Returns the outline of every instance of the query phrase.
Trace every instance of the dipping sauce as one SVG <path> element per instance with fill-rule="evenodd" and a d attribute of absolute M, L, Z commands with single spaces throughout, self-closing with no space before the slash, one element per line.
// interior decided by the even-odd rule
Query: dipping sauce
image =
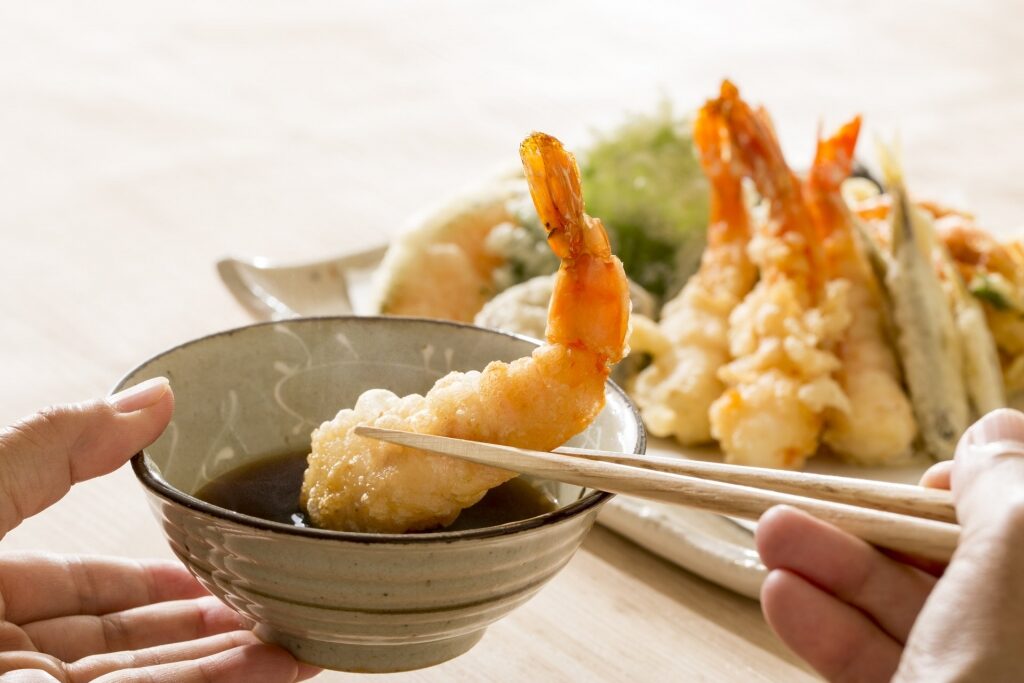
<path fill-rule="evenodd" d="M 225 509 L 275 522 L 301 527 L 313 526 L 298 502 L 303 477 L 306 467 L 306 451 L 269 457 L 235 469 L 213 480 L 200 489 L 194 496 L 206 502 Z M 491 490 L 475 505 L 464 510 L 450 526 L 433 530 L 456 531 L 493 526 L 526 519 L 552 511 L 557 505 L 548 494 L 519 476 Z"/>

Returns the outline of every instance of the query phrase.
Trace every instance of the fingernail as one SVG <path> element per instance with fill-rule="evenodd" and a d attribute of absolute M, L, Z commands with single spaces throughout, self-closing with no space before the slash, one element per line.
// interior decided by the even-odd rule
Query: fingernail
<path fill-rule="evenodd" d="M 1024 413 L 1010 409 L 999 409 L 987 414 L 972 426 L 969 431 L 968 442 L 973 446 L 987 445 L 998 442 L 1016 442 L 1024 445 Z"/>
<path fill-rule="evenodd" d="M 121 413 L 132 413 L 149 407 L 157 403 L 169 389 L 169 380 L 165 377 L 156 377 L 118 392 L 107 399 L 109 404 L 117 411 Z"/>

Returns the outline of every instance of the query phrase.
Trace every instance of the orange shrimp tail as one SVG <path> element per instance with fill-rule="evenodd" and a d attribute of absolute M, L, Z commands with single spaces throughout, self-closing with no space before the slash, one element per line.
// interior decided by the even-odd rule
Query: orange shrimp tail
<path fill-rule="evenodd" d="M 837 192 L 842 183 L 851 173 L 854 160 L 854 154 L 861 126 L 861 118 L 859 115 L 843 125 L 829 138 L 819 138 L 815 157 L 808 180 L 810 186 L 824 192 Z"/>
<path fill-rule="evenodd" d="M 728 147 L 721 115 L 716 100 L 710 100 L 698 111 L 693 128 L 693 137 L 699 160 L 711 188 L 707 244 L 712 248 L 739 241 L 746 242 L 750 235 L 749 221 L 742 195 L 742 176 L 736 169 Z"/>
<path fill-rule="evenodd" d="M 611 255 L 611 248 L 603 227 L 599 225 L 597 229 L 590 229 L 585 220 L 580 174 L 574 155 L 565 150 L 561 142 L 552 136 L 535 131 L 520 144 L 520 152 L 531 195 L 540 218 L 547 232 L 549 244 L 560 259 L 573 258 L 583 252 L 596 253 L 606 257 Z"/>
<path fill-rule="evenodd" d="M 805 194 L 808 207 L 824 240 L 827 270 L 832 275 L 849 274 L 849 264 L 859 261 L 852 222 L 852 214 L 841 193 L 841 185 L 851 174 L 861 123 L 861 116 L 856 116 L 827 138 L 819 136 L 814 160 L 806 180 Z"/>
<path fill-rule="evenodd" d="M 626 334 L 628 329 L 630 306 L 627 281 L 621 264 L 617 258 L 604 259 L 584 254 L 571 265 L 564 263 L 558 272 L 549 309 L 546 333 L 548 342 L 595 353 L 598 371 L 607 376 L 611 365 L 620 361 L 626 349 Z"/>
<path fill-rule="evenodd" d="M 530 192 L 539 216 L 547 231 L 549 245 L 562 262 L 556 279 L 549 310 L 546 336 L 549 342 L 590 351 L 596 354 L 599 370 L 607 375 L 610 365 L 620 360 L 624 352 L 630 307 L 627 281 L 621 262 L 612 254 L 608 237 L 601 221 L 585 214 L 579 171 L 575 159 L 556 138 L 542 133 L 532 133 L 519 147 Z"/>
<path fill-rule="evenodd" d="M 761 196 L 769 203 L 771 218 L 763 228 L 767 235 L 792 243 L 792 237 L 799 237 L 801 246 L 798 257 L 765 266 L 763 275 L 769 279 L 780 275 L 803 279 L 813 296 L 820 292 L 824 282 L 820 272 L 824 264 L 820 235 L 804 201 L 801 184 L 786 162 L 769 116 L 763 109 L 754 109 L 741 98 L 735 86 L 727 81 L 723 83 L 717 107 L 721 110 L 733 153 L 753 180 Z"/>
<path fill-rule="evenodd" d="M 737 89 L 730 83 L 728 89 L 724 83 L 720 100 L 724 119 L 737 160 L 742 163 L 764 197 L 771 201 L 788 202 L 793 195 L 800 196 L 799 182 L 786 163 L 769 117 L 763 109 L 755 110 L 740 97 Z"/>

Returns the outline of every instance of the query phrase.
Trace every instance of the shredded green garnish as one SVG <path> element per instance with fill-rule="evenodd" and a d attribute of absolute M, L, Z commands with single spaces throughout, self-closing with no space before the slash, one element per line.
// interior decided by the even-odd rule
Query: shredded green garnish
<path fill-rule="evenodd" d="M 634 116 L 614 132 L 601 137 L 585 155 L 581 170 L 587 212 L 600 218 L 608 229 L 614 248 L 630 278 L 659 298 L 667 298 L 679 290 L 698 265 L 704 245 L 708 213 L 708 188 L 693 147 L 689 120 L 675 116 L 666 101 L 655 114 Z"/>
<path fill-rule="evenodd" d="M 614 251 L 622 261 L 628 277 L 661 300 L 674 295 L 697 268 L 704 247 L 708 210 L 708 187 L 693 148 L 689 120 L 675 116 L 667 102 L 654 114 L 633 116 L 612 133 L 602 136 L 582 155 L 581 173 L 587 213 L 600 218 L 608 231 Z M 493 273 L 496 292 L 557 269 L 558 261 L 546 244 L 545 235 L 528 194 L 508 207 L 516 220 L 497 228 L 487 237 L 487 250 L 502 256 L 504 263 Z"/>

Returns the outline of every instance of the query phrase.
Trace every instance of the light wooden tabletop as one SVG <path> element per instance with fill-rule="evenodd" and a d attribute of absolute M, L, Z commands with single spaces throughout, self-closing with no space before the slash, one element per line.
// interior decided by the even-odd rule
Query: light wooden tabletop
<path fill-rule="evenodd" d="M 1019 40 L 1024 4 L 995 0 L 973 10 L 965 3 L 776 2 L 575 4 L 526 0 L 489 7 L 460 2 L 133 2 L 10 3 L 0 9 L 0 288 L 0 421 L 7 423 L 44 405 L 103 394 L 129 367 L 172 344 L 248 321 L 215 277 L 213 262 L 226 254 L 303 261 L 382 243 L 414 212 L 502 167 L 517 163 L 517 142 L 530 130 L 543 129 L 573 144 L 666 96 L 682 107 L 696 106 L 728 75 L 773 113 L 794 164 L 809 159 L 817 124 L 863 111 L 868 129 L 889 138 L 899 131 L 911 188 L 961 203 L 979 214 L 983 224 L 1005 231 L 1022 224 L 1018 190 L 1024 173 L 1024 57 Z M 440 667 L 376 680 L 618 680 L 797 681 L 814 679 L 769 631 L 756 604 L 688 574 L 599 527 L 566 569 L 530 603 L 493 627 L 473 652 Z M 130 472 L 124 470 L 80 486 L 54 508 L 11 533 L 0 548 L 154 556 L 170 554 Z M 332 672 L 322 680 L 349 680 Z"/>

